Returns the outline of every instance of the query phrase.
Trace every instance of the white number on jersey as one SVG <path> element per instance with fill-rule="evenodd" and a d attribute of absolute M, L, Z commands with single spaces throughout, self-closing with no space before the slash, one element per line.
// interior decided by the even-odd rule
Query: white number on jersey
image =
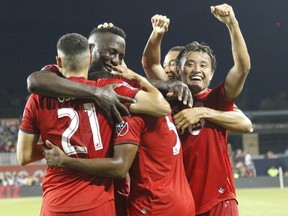
<path fill-rule="evenodd" d="M 79 116 L 77 112 L 73 109 L 71 108 L 62 108 L 58 110 L 58 118 L 68 117 L 72 120 L 68 128 L 63 132 L 61 140 L 62 147 L 64 151 L 67 155 L 70 155 L 80 153 L 86 153 L 87 155 L 87 149 L 85 146 L 81 146 L 71 145 L 70 140 L 73 135 L 77 130 L 79 126 Z M 86 113 L 87 113 L 93 137 L 93 139 L 95 150 L 99 150 L 103 149 L 102 141 L 101 139 L 98 120 L 97 118 L 96 111 L 95 107 L 93 103 L 87 103 L 83 105 Z"/>
<path fill-rule="evenodd" d="M 171 122 L 168 116 L 164 117 L 166 118 L 166 120 L 169 130 L 171 130 L 175 133 L 176 137 L 176 143 L 174 147 L 173 148 L 173 155 L 175 155 L 179 154 L 181 146 L 180 140 L 178 135 L 177 130 L 173 122 Z"/>

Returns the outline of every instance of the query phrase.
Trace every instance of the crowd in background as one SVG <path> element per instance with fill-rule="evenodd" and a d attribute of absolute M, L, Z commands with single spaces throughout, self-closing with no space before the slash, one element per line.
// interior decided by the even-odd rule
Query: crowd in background
<path fill-rule="evenodd" d="M 243 152 L 242 149 L 236 149 L 235 151 L 231 151 L 230 158 L 234 176 L 234 178 L 245 177 L 255 177 L 256 175 L 256 169 L 253 162 L 252 155 L 248 152 Z"/>
<path fill-rule="evenodd" d="M 19 123 L 20 122 L 19 119 L 15 118 L 11 119 L 0 119 L 0 152 L 16 152 L 16 146 L 18 133 Z"/>
<path fill-rule="evenodd" d="M 251 177 L 256 176 L 256 170 L 253 161 L 252 156 L 249 152 L 245 152 L 241 149 L 232 149 L 232 145 L 230 143 L 228 147 L 230 154 L 230 158 L 234 176 L 234 178 L 245 177 Z M 20 120 L 16 118 L 12 118 L 10 119 L 0 119 L 0 152 L 16 152 L 16 147 L 17 139 L 19 124 Z M 12 183 L 16 185 L 29 185 L 40 184 L 42 177 L 36 176 L 5 176 L 7 177 L 0 176 L 0 185 L 11 185 Z M 269 150 L 265 156 L 265 158 L 274 158 L 270 156 L 272 154 Z"/>
<path fill-rule="evenodd" d="M 38 173 L 31 176 L 30 176 L 26 174 L 7 174 L 7 173 L 4 175 L 0 175 L 0 186 L 13 186 L 17 185 L 21 186 L 25 185 L 29 186 L 36 185 L 41 185 L 43 174 Z"/>

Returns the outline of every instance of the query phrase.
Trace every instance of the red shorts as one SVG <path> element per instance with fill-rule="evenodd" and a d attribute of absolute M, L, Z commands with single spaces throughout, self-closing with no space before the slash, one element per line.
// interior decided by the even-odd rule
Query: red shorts
<path fill-rule="evenodd" d="M 41 210 L 40 216 L 93 216 L 116 216 L 114 199 L 110 201 L 106 202 L 102 205 L 96 208 L 91 209 L 83 211 L 77 212 L 53 212 L 45 210 L 42 207 Z"/>
<path fill-rule="evenodd" d="M 219 203 L 208 212 L 200 214 L 195 215 L 198 216 L 239 216 L 238 206 L 237 201 L 232 199 L 233 200 L 229 200 L 223 201 Z"/>

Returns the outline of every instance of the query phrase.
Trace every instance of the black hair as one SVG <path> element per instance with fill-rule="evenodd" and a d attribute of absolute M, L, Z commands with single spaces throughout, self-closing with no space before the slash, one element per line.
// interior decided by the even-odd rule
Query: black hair
<path fill-rule="evenodd" d="M 93 29 L 90 33 L 88 38 L 95 33 L 111 33 L 119 36 L 123 38 L 124 39 L 126 39 L 126 34 L 122 28 L 121 30 L 121 28 L 114 25 L 113 26 L 101 27 L 97 27 Z"/>
<path fill-rule="evenodd" d="M 88 50 L 89 50 L 89 46 L 87 38 L 77 33 L 70 33 L 66 34 L 61 37 L 60 38 L 57 43 L 57 50 L 58 50 L 64 53 L 66 57 L 72 56 L 76 56 L 74 55 L 80 54 Z"/>
<path fill-rule="evenodd" d="M 188 54 L 188 52 L 200 52 L 207 53 L 209 56 L 211 60 L 211 66 L 213 71 L 215 72 L 217 66 L 216 57 L 213 51 L 207 44 L 203 42 L 199 43 L 196 41 L 194 41 L 186 45 L 182 51 L 181 50 L 176 59 L 177 68 L 178 67 L 180 67 L 180 62 L 182 58 Z"/>
<path fill-rule="evenodd" d="M 168 52 L 173 51 L 177 51 L 181 52 L 185 47 L 186 46 L 175 46 L 171 48 L 170 48 Z"/>
<path fill-rule="evenodd" d="M 69 33 L 64 35 L 58 40 L 57 45 L 57 51 L 59 56 L 59 54 L 62 56 L 63 60 L 63 66 L 72 72 L 73 71 L 78 71 L 83 69 L 84 68 L 89 66 L 89 59 L 86 57 L 90 54 L 89 50 L 89 46 L 87 38 L 77 33 Z"/>

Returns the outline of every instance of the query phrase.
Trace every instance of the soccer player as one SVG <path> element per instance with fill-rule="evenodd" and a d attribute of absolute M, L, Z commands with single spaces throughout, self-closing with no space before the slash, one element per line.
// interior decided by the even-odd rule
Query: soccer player
<path fill-rule="evenodd" d="M 48 165 L 54 167 L 61 167 L 76 170 L 103 177 L 124 178 L 129 170 L 129 174 L 131 181 L 128 208 L 128 215 L 166 215 L 175 215 L 188 216 L 195 215 L 195 210 L 193 197 L 186 177 L 183 164 L 181 143 L 177 133 L 176 127 L 173 123 L 171 115 L 159 118 L 146 115 L 132 116 L 134 117 L 123 117 L 126 123 L 116 125 L 115 129 L 114 154 L 112 158 L 91 159 L 71 158 L 56 146 L 49 143 L 49 148 L 44 148 L 44 154 Z"/>
<path fill-rule="evenodd" d="M 126 46 L 125 41 L 125 32 L 117 26 L 110 24 L 103 24 L 92 30 L 89 36 L 89 43 L 92 56 L 92 64 L 89 69 L 89 75 L 91 79 L 95 79 L 98 77 L 111 77 L 111 68 L 122 64 L 124 59 Z M 28 88 L 30 92 L 32 92 L 49 96 L 54 97 L 92 98 L 93 99 L 95 98 L 94 91 L 91 87 L 78 83 L 74 83 L 61 77 L 61 73 L 51 73 L 51 66 L 43 68 L 48 71 L 41 71 L 32 73 L 28 78 Z M 191 101 L 191 94 L 186 85 L 179 82 L 171 82 L 169 86 L 165 86 L 162 81 L 161 85 L 165 87 L 169 91 L 170 89 L 178 93 L 178 98 L 183 99 L 183 103 L 187 102 L 189 105 L 189 97 Z M 164 105 L 161 109 L 156 109 L 151 106 L 147 108 L 138 105 L 138 109 L 137 113 L 147 113 L 156 116 L 162 116 L 166 113 Z M 121 211 L 124 205 L 118 205 L 119 201 L 116 204 L 121 209 L 116 209 Z M 146 102 L 146 106 L 151 104 L 149 98 Z M 133 107 L 129 107 L 130 112 L 134 113 Z M 125 193 L 121 195 L 127 196 L 126 190 Z M 116 193 L 116 198 L 118 197 L 119 193 Z M 53 70 L 56 68 L 52 65 Z M 119 185 L 122 185 L 122 180 Z M 118 185 L 119 181 L 115 184 Z M 122 191 L 122 188 L 118 189 Z M 157 104 L 161 106 L 161 104 Z"/>
<path fill-rule="evenodd" d="M 245 43 L 232 7 L 226 4 L 211 7 L 212 14 L 227 26 L 230 34 L 234 64 L 228 73 L 224 82 L 213 89 L 209 89 L 208 87 L 216 69 L 216 60 L 212 51 L 209 46 L 195 42 L 187 45 L 181 53 L 179 68 L 181 80 L 188 85 L 193 94 L 194 106 L 193 108 L 178 107 L 178 110 L 184 109 L 173 116 L 177 127 L 181 132 L 181 139 L 183 147 L 183 155 L 186 174 L 195 200 L 196 214 L 200 216 L 211 215 L 238 215 L 238 210 L 236 198 L 235 189 L 227 147 L 227 129 L 236 132 L 250 132 L 252 129 L 251 121 L 240 112 L 235 112 L 235 107 L 234 100 L 241 92 L 250 68 L 250 58 Z M 159 25 L 153 31 L 150 38 L 157 37 L 155 40 L 162 38 L 163 33 L 167 31 L 169 22 Z M 168 79 L 165 73 L 159 68 L 148 71 L 147 75 L 157 76 L 161 79 Z M 151 43 L 146 45 L 146 51 L 151 48 Z M 153 52 L 157 54 L 155 50 Z"/>
<path fill-rule="evenodd" d="M 112 88 L 109 86 L 105 86 L 105 91 L 101 92 L 95 87 L 73 82 L 63 78 L 63 77 L 56 67 L 49 65 L 42 69 L 42 71 L 37 71 L 33 73 L 27 78 L 28 92 L 54 97 L 70 97 L 94 99 L 100 107 L 107 112 L 110 122 L 114 122 L 113 115 L 117 117 L 118 122 L 122 121 L 120 114 L 116 109 L 116 106 L 125 114 L 129 113 L 126 107 L 121 105 L 118 101 L 125 102 L 125 101 L 132 102 L 126 97 L 122 97 L 114 93 Z M 125 55 L 126 44 L 125 40 L 126 36 L 125 32 L 120 28 L 110 23 L 104 23 L 93 29 L 89 35 L 88 39 L 91 53 L 92 53 L 92 63 L 89 69 L 89 79 L 94 80 L 105 77 L 113 77 L 110 73 L 112 66 L 118 66 L 123 62 Z M 162 90 L 163 90 L 171 95 L 174 93 L 178 94 L 178 99 L 183 101 L 184 104 L 192 104 L 192 96 L 187 85 L 180 82 L 157 82 L 157 80 L 148 80 Z M 157 109 L 155 110 L 151 105 L 150 110 L 152 115 L 158 116 L 159 114 Z M 55 73 L 50 73 L 51 69 Z M 141 113 L 141 109 L 136 112 Z M 110 92 L 112 99 L 109 100 L 110 96 Z M 133 109 L 129 111 L 133 113 Z"/>
<path fill-rule="evenodd" d="M 27 102 L 22 120 L 18 137 L 17 152 L 17 158 L 20 164 L 25 165 L 44 157 L 39 151 L 41 146 L 37 145 L 40 135 L 43 141 L 50 140 L 62 149 L 65 153 L 71 157 L 80 158 L 104 158 L 109 156 L 111 148 L 112 126 L 108 121 L 104 111 L 100 109 L 94 101 L 85 99 L 65 98 L 54 98 L 31 94 Z M 43 182 L 43 200 L 42 204 L 41 215 L 53 215 L 57 216 L 66 215 L 115 215 L 114 193 L 112 180 L 108 178 L 101 178 L 81 172 L 77 172 L 69 169 L 55 168 L 48 167 Z M 160 92 L 155 88 L 144 78 L 128 69 L 122 68 L 121 72 L 133 77 L 147 92 L 131 87 L 126 83 L 118 79 L 103 79 L 96 81 L 91 81 L 87 80 L 89 66 L 91 62 L 91 54 L 89 48 L 88 40 L 84 37 L 76 33 L 73 33 L 62 36 L 57 43 L 57 64 L 62 75 L 72 81 L 100 87 L 104 85 L 117 83 L 115 91 L 132 98 L 135 98 L 136 102 L 130 105 L 130 110 L 144 110 L 146 106 L 156 105 L 155 109 L 161 110 L 164 116 L 170 113 L 170 109 L 169 105 L 165 100 Z M 146 103 L 149 99 L 149 105 Z"/>

